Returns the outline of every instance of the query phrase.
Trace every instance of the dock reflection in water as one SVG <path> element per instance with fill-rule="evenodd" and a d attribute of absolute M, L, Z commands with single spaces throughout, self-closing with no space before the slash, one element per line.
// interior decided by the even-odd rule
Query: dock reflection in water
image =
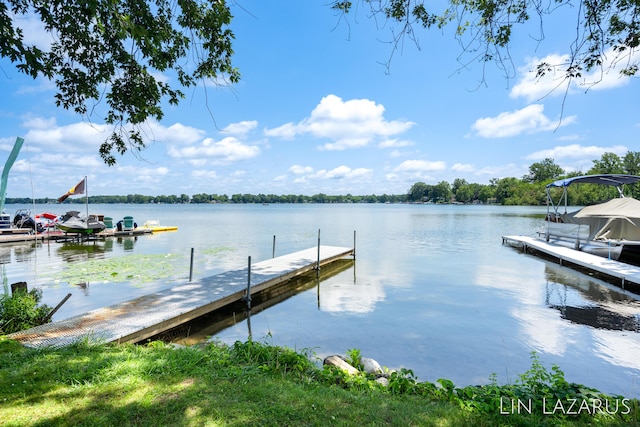
<path fill-rule="evenodd" d="M 322 287 L 323 281 L 352 268 L 355 276 L 355 260 L 347 258 L 335 261 L 331 264 L 322 268 L 318 278 L 315 272 L 310 272 L 304 275 L 290 280 L 276 287 L 252 296 L 251 310 L 247 310 L 246 302 L 239 302 L 201 317 L 178 328 L 166 332 L 153 338 L 189 345 L 200 343 L 206 341 L 219 332 L 230 327 L 235 327 L 239 330 L 246 330 L 246 336 L 239 336 L 238 340 L 245 340 L 252 337 L 250 318 L 251 316 L 262 312 L 298 294 L 316 289 L 317 294 L 318 308 L 320 308 L 322 295 L 325 291 Z"/>
<path fill-rule="evenodd" d="M 551 308 L 558 310 L 563 318 L 572 322 L 600 329 L 640 332 L 640 302 L 629 293 L 616 289 L 611 285 L 592 279 L 585 275 L 567 275 L 562 267 L 551 264 L 547 264 L 545 268 L 545 274 L 547 278 L 546 288 L 547 292 L 545 304 Z M 572 298 L 572 291 L 579 293 L 580 298 Z"/>

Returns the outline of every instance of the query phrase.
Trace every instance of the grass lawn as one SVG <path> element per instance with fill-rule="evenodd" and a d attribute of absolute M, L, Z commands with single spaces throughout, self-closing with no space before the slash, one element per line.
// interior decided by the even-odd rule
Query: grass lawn
<path fill-rule="evenodd" d="M 158 342 L 141 345 L 93 345 L 82 343 L 60 349 L 27 349 L 12 341 L 0 337 L 0 426 L 354 426 L 403 426 L 586 425 L 619 426 L 640 425 L 638 401 L 605 396 L 587 388 L 564 382 L 560 369 L 545 370 L 534 357 L 531 371 L 525 373 L 519 383 L 511 386 L 456 387 L 445 379 L 437 384 L 417 382 L 409 371 L 389 373 L 389 385 L 383 387 L 366 374 L 349 375 L 334 367 L 320 367 L 313 355 L 250 341 L 229 346 L 215 344 L 180 348 Z M 573 399 L 593 405 L 588 410 L 584 407 L 575 415 L 548 413 L 554 406 L 540 407 L 543 397 L 567 403 Z M 592 410 L 596 399 L 619 402 L 618 410 Z M 530 412 L 512 413 L 512 402 L 534 402 Z"/>

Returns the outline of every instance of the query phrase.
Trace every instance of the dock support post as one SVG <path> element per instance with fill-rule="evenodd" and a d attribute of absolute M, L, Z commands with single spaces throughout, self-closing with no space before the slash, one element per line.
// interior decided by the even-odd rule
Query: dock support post
<path fill-rule="evenodd" d="M 320 247 L 321 243 L 320 234 L 320 228 L 318 231 L 318 239 L 317 254 L 317 258 L 316 271 L 318 277 L 320 273 Z"/>
<path fill-rule="evenodd" d="M 353 237 L 353 258 L 355 261 L 356 255 L 356 230 L 354 230 Z"/>
<path fill-rule="evenodd" d="M 275 258 L 275 253 L 276 241 L 276 237 L 274 234 L 273 238 L 272 251 L 272 258 Z"/>
<path fill-rule="evenodd" d="M 251 306 L 251 256 L 248 256 L 248 265 L 247 272 L 248 270 L 247 277 L 247 292 L 246 296 L 247 308 L 250 312 Z"/>
<path fill-rule="evenodd" d="M 189 282 L 193 281 L 192 280 L 193 270 L 194 252 L 194 248 L 191 248 L 190 259 L 190 267 L 189 278 Z"/>

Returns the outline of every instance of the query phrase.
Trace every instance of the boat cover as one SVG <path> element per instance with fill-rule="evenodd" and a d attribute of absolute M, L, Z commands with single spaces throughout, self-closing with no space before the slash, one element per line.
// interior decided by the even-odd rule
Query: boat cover
<path fill-rule="evenodd" d="M 578 211 L 563 215 L 563 219 L 565 223 L 572 223 L 589 225 L 590 229 L 590 240 L 613 240 L 640 241 L 640 201 L 636 199 L 628 197 L 616 198 L 600 204 L 585 207 Z"/>

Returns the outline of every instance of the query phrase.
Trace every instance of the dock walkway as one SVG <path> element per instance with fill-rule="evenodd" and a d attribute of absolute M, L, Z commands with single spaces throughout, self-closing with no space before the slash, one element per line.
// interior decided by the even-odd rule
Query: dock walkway
<path fill-rule="evenodd" d="M 620 262 L 584 252 L 579 251 L 566 247 L 556 245 L 528 236 L 502 236 L 503 244 L 521 247 L 526 252 L 530 248 L 543 253 L 559 260 L 560 264 L 567 263 L 576 265 L 584 269 L 596 272 L 620 281 L 621 286 L 624 288 L 626 284 L 630 284 L 640 285 L 640 268 L 632 265 Z"/>
<path fill-rule="evenodd" d="M 155 231 L 151 228 L 140 227 L 130 230 L 116 231 L 116 229 L 106 230 L 99 233 L 93 234 L 70 233 L 59 231 L 51 231 L 35 234 L 32 233 L 31 229 L 18 229 L 2 230 L 0 233 L 0 244 L 5 243 L 15 243 L 27 241 L 83 241 L 103 239 L 114 237 L 139 236 L 153 233 Z"/>
<path fill-rule="evenodd" d="M 100 342 L 134 343 L 139 342 L 239 300 L 245 297 L 248 283 L 248 266 L 184 284 L 118 304 L 94 310 L 84 314 L 12 334 L 7 337 L 20 341 L 24 345 L 30 347 L 61 347 L 82 339 Z M 251 265 L 251 294 L 263 291 L 316 268 L 354 254 L 354 249 L 323 245 L 259 262 Z"/>

